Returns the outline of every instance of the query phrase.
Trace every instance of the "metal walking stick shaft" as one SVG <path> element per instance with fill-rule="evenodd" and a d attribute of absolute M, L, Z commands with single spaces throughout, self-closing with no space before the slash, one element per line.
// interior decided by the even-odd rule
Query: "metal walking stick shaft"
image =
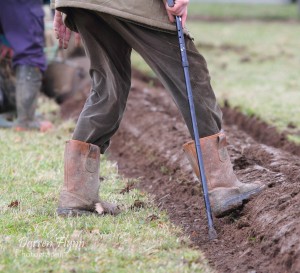
<path fill-rule="evenodd" d="M 218 236 L 214 228 L 209 197 L 207 184 L 202 154 L 198 129 L 196 116 L 194 103 L 193 96 L 190 79 L 189 70 L 189 65 L 186 51 L 184 35 L 181 18 L 182 17 L 176 16 L 176 23 L 178 35 L 180 51 L 181 53 L 182 64 L 184 72 L 185 79 L 188 98 L 191 116 L 193 128 L 198 164 L 204 198 L 209 231 L 209 238 L 214 239 Z M 168 0 L 169 7 L 174 7 L 174 0 Z"/>

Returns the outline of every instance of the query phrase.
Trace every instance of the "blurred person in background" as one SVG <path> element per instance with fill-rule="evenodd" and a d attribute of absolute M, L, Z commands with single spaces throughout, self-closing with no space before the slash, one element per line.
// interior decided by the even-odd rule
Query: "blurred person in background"
<path fill-rule="evenodd" d="M 35 130 L 46 131 L 52 128 L 52 124 L 47 121 L 40 121 L 35 116 L 37 105 L 37 101 L 42 82 L 42 77 L 43 73 L 46 69 L 46 59 L 44 53 L 44 21 L 43 1 L 39 0 L 29 0 L 25 1 L 19 0 L 13 0 L 9 1 L 2 1 L 0 12 L 0 23 L 3 33 L 8 41 L 13 52 L 12 59 L 12 66 L 15 72 L 16 77 L 15 90 L 15 96 L 17 115 L 17 121 L 13 126 L 18 131 Z M 5 47 L 2 46 L 1 52 L 4 54 Z"/>

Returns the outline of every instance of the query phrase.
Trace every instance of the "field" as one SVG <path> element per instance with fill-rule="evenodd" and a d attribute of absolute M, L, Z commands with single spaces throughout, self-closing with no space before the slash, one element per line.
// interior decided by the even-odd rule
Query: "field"
<path fill-rule="evenodd" d="M 102 183 L 100 195 L 103 199 L 119 204 L 123 212 L 117 216 L 87 216 L 75 218 L 59 218 L 55 212 L 63 179 L 63 154 L 65 141 L 71 138 L 76 119 L 85 100 L 90 86 L 85 86 L 81 93 L 59 105 L 43 97 L 39 100 L 39 112 L 55 123 L 55 128 L 51 133 L 22 132 L 0 129 L 0 211 L 0 272 L 217 272 L 228 273 L 237 272 L 260 273 L 299 272 L 300 264 L 300 125 L 299 36 L 300 30 L 296 5 L 277 6 L 197 4 L 190 5 L 188 28 L 200 52 L 206 58 L 212 79 L 212 84 L 224 114 L 224 128 L 229 140 L 229 151 L 235 173 L 242 182 L 261 181 L 267 189 L 254 199 L 244 203 L 239 209 L 222 218 L 213 219 L 219 237 L 213 241 L 208 240 L 207 224 L 201 187 L 182 151 L 182 145 L 191 139 L 184 122 L 171 98 L 144 61 L 134 52 L 132 56 L 133 72 L 131 89 L 124 118 L 108 152 L 101 159 L 99 179 Z"/>
<path fill-rule="evenodd" d="M 300 98 L 300 82 L 298 78 L 299 53 L 297 48 L 299 27 L 297 20 L 296 6 L 275 7 L 234 5 L 195 5 L 190 8 L 190 20 L 187 25 L 201 54 L 206 58 L 212 79 L 213 86 L 224 113 L 225 128 L 230 140 L 230 151 L 236 173 L 243 182 L 259 180 L 267 185 L 268 189 L 253 201 L 245 204 L 242 210 L 222 219 L 214 219 L 220 239 L 214 243 L 208 242 L 206 224 L 202 220 L 204 213 L 204 206 L 201 196 L 201 190 L 192 176 L 190 167 L 180 150 L 181 145 L 189 139 L 182 120 L 171 101 L 167 99 L 156 80 L 154 75 L 139 56 L 133 54 L 133 65 L 149 77 L 148 88 L 136 83 L 129 99 L 130 103 L 121 128 L 112 147 L 114 158 L 118 158 L 121 172 L 130 177 L 142 176 L 145 180 L 141 186 L 156 195 L 157 203 L 168 211 L 172 221 L 182 226 L 194 243 L 204 251 L 213 268 L 220 272 L 298 272 L 299 242 L 299 229 L 295 220 L 299 217 L 299 184 L 300 180 L 299 165 L 300 109 L 298 105 Z M 139 112 L 137 105 L 144 105 Z M 162 124 L 158 128 L 152 124 Z M 146 77 L 138 77 L 144 81 Z M 164 202 L 159 201 L 164 197 Z"/>
<path fill-rule="evenodd" d="M 179 228 L 170 223 L 169 218 L 165 212 L 154 206 L 152 196 L 135 189 L 126 191 L 129 185 L 138 183 L 138 179 L 127 179 L 118 174 L 117 164 L 104 158 L 101 161 L 101 178 L 104 182 L 101 192 L 103 199 L 118 203 L 122 208 L 123 212 L 119 217 L 105 216 L 101 217 L 95 216 L 67 219 L 58 217 L 55 212 L 63 179 L 63 152 L 65 140 L 69 139 L 74 126 L 74 122 L 57 120 L 57 129 L 49 134 L 45 134 L 33 132 L 19 133 L 7 130 L 0 130 L 1 163 L 0 170 L 0 208 L 1 212 L 0 221 L 0 272 L 123 272 L 211 272 L 201 252 L 192 247 L 190 241 Z"/>

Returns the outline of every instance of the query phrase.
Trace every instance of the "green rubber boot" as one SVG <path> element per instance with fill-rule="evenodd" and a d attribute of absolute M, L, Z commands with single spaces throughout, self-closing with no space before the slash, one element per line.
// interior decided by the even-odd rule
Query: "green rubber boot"
<path fill-rule="evenodd" d="M 38 121 L 35 117 L 35 113 L 37 106 L 37 101 L 42 82 L 42 74 L 37 66 L 36 67 L 25 65 L 19 65 L 16 69 L 16 96 L 17 116 L 17 120 L 15 128 L 18 131 L 35 130 L 46 131 L 52 128 L 52 123 L 45 121 Z"/>
<path fill-rule="evenodd" d="M 98 146 L 91 144 L 75 140 L 71 140 L 66 142 L 65 155 L 64 183 L 63 188 L 60 194 L 59 205 L 57 210 L 58 216 L 75 216 L 88 215 L 93 213 L 104 214 L 110 214 L 115 215 L 120 212 L 119 206 L 100 200 L 99 195 L 100 180 L 99 179 L 100 157 L 100 150 Z"/>
<path fill-rule="evenodd" d="M 241 183 L 237 178 L 233 171 L 233 169 L 227 149 L 226 137 L 223 131 L 220 133 L 200 139 L 200 143 L 201 147 L 209 193 L 212 210 L 216 217 L 222 217 L 241 206 L 245 200 L 247 200 L 262 191 L 266 187 L 258 181 L 251 183 Z M 183 146 L 185 152 L 194 170 L 199 179 L 199 171 L 194 141 L 190 141 Z"/>

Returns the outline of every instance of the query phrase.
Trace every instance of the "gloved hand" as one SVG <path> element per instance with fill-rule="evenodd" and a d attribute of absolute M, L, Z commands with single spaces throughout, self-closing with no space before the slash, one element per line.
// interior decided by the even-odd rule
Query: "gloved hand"
<path fill-rule="evenodd" d="M 167 1 L 166 4 L 166 8 L 167 12 L 170 22 L 174 23 L 175 21 L 174 15 L 175 16 L 181 16 L 182 20 L 182 24 L 184 28 L 187 17 L 188 10 L 187 9 L 189 2 L 189 0 L 176 0 L 174 5 L 173 7 L 169 7 Z"/>
<path fill-rule="evenodd" d="M 72 31 L 64 25 L 62 15 L 62 13 L 56 10 L 55 13 L 54 17 L 53 26 L 56 36 L 56 40 L 57 38 L 59 41 L 59 46 L 62 48 L 66 49 L 68 46 L 69 41 L 72 33 Z M 75 42 L 77 46 L 80 44 L 80 35 L 77 33 L 75 33 Z"/>

